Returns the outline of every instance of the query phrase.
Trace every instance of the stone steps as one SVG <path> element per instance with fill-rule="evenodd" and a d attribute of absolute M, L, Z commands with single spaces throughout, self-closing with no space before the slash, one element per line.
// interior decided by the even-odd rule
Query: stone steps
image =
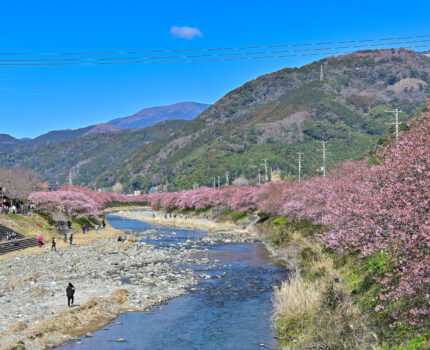
<path fill-rule="evenodd" d="M 0 224 L 0 255 L 8 253 L 13 251 L 25 249 L 31 247 L 37 246 L 39 241 L 35 238 L 27 238 L 22 234 L 15 231 L 5 226 Z M 7 234 L 15 234 L 14 246 L 11 242 L 6 240 Z"/>
<path fill-rule="evenodd" d="M 15 233 L 16 237 L 16 239 L 21 239 L 26 238 L 24 235 L 17 232 L 1 224 L 0 225 L 0 242 L 2 239 L 6 239 L 7 234 L 10 234 Z"/>
<path fill-rule="evenodd" d="M 0 242 L 0 255 L 2 255 L 10 252 L 24 249 L 36 246 L 38 245 L 38 240 L 35 238 L 24 238 L 22 239 L 16 239 L 14 243 L 14 245 L 12 245 L 10 241 Z"/>

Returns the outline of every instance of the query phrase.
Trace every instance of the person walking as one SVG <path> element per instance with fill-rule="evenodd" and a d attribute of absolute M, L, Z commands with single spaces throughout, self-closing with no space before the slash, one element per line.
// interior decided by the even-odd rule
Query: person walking
<path fill-rule="evenodd" d="M 103 231 L 105 231 L 106 227 L 106 224 L 104 218 L 102 222 Z"/>
<path fill-rule="evenodd" d="M 57 251 L 56 246 L 56 239 L 54 236 L 52 239 L 51 245 L 52 243 L 51 248 L 52 251 Z"/>
<path fill-rule="evenodd" d="M 96 234 L 98 234 L 98 230 L 99 226 L 97 225 L 95 225 L 95 230 Z"/>
<path fill-rule="evenodd" d="M 66 289 L 66 293 L 68 301 L 68 307 L 72 307 L 74 303 L 74 299 L 75 289 L 72 283 L 69 283 L 67 288 Z"/>
<path fill-rule="evenodd" d="M 69 241 L 71 246 L 73 243 L 73 231 L 70 235 Z"/>
<path fill-rule="evenodd" d="M 38 243 L 39 247 L 42 247 L 43 243 L 43 238 L 41 234 L 40 234 L 38 238 Z"/>

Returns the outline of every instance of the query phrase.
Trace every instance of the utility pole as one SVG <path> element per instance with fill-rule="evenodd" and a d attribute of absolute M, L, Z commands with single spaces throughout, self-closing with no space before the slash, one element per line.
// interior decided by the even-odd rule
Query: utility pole
<path fill-rule="evenodd" d="M 218 190 L 220 187 L 220 176 L 217 176 L 218 184 Z"/>
<path fill-rule="evenodd" d="M 265 165 L 265 183 L 268 183 L 269 180 L 268 175 L 267 163 L 267 159 L 264 159 Z"/>
<path fill-rule="evenodd" d="M 216 179 L 214 176 L 213 181 L 213 189 L 217 188 L 216 187 Z"/>
<path fill-rule="evenodd" d="M 321 148 L 322 153 L 323 163 L 322 169 L 323 173 L 323 177 L 326 177 L 326 145 L 327 141 L 321 141 L 322 145 L 322 150 Z"/>
<path fill-rule="evenodd" d="M 258 183 L 261 184 L 261 172 L 259 168 L 258 175 Z"/>
<path fill-rule="evenodd" d="M 298 159 L 298 182 L 302 181 L 301 180 L 301 176 L 302 164 L 302 160 L 301 155 L 302 157 L 303 153 L 299 152 L 297 153 L 299 158 Z"/>
<path fill-rule="evenodd" d="M 226 186 L 229 186 L 229 172 L 226 172 Z"/>
<path fill-rule="evenodd" d="M 403 123 L 401 122 L 399 122 L 399 117 L 398 119 L 399 113 L 399 112 L 402 112 L 396 108 L 395 110 L 385 110 L 386 113 L 395 113 L 395 122 L 393 123 L 384 123 L 387 125 L 395 125 L 396 143 L 396 144 L 398 143 L 399 129 L 399 125 Z"/>
<path fill-rule="evenodd" d="M 320 81 L 323 81 L 324 77 L 323 70 L 323 64 L 321 64 L 320 69 Z"/>
<path fill-rule="evenodd" d="M 68 184 L 71 185 L 72 185 L 72 175 L 71 171 L 69 171 L 69 175 Z"/>

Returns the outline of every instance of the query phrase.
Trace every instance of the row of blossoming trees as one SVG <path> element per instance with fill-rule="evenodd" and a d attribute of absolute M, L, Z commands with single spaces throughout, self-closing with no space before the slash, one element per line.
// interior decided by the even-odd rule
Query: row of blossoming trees
<path fill-rule="evenodd" d="M 280 181 L 263 185 L 242 187 L 202 188 L 185 192 L 158 193 L 133 197 L 111 194 L 98 194 L 86 189 L 70 186 L 53 193 L 33 193 L 29 198 L 42 209 L 53 210 L 60 208 L 76 218 L 87 216 L 96 217 L 107 202 L 136 202 L 147 203 L 154 207 L 175 208 L 185 209 L 190 208 L 199 209 L 211 206 L 226 206 L 239 211 L 255 210 L 274 215 L 286 215 L 292 220 L 308 219 L 317 224 L 325 224 L 329 230 L 318 237 L 321 242 L 338 253 L 360 253 L 364 257 L 379 253 L 390 262 L 390 268 L 376 281 L 380 286 L 379 304 L 375 310 L 382 312 L 387 305 L 405 300 L 408 306 L 391 311 L 392 326 L 407 323 L 421 329 L 428 329 L 430 316 L 430 114 L 428 111 L 410 125 L 411 129 L 400 136 L 397 145 L 393 143 L 380 151 L 381 165 L 369 167 L 365 162 L 346 162 L 330 173 L 326 178 L 316 177 L 302 182 Z"/>

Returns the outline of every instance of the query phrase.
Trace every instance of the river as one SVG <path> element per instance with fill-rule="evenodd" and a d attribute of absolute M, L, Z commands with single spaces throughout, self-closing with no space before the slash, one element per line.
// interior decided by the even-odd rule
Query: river
<path fill-rule="evenodd" d="M 280 285 L 288 273 L 286 269 L 272 261 L 266 249 L 259 243 L 230 243 L 222 242 L 212 246 L 205 243 L 206 232 L 195 230 L 189 230 L 155 227 L 145 222 L 127 219 L 111 214 L 107 217 L 110 224 L 115 228 L 132 231 L 139 239 L 162 249 L 169 247 L 184 247 L 177 243 L 186 243 L 198 250 L 206 264 L 186 266 L 192 268 L 196 274 L 203 276 L 198 285 L 191 288 L 188 294 L 170 301 L 165 305 L 157 306 L 150 312 L 133 312 L 122 315 L 91 337 L 82 337 L 79 342 L 75 341 L 59 348 L 64 350 L 79 349 L 146 349 L 150 350 L 165 349 L 205 349 L 209 350 L 229 349 L 236 350 L 247 349 L 277 348 L 270 322 L 272 310 L 273 287 Z M 144 235 L 147 230 L 155 230 L 155 233 Z M 122 337 L 125 342 L 115 342 Z M 223 278 L 212 278 L 222 274 Z"/>

